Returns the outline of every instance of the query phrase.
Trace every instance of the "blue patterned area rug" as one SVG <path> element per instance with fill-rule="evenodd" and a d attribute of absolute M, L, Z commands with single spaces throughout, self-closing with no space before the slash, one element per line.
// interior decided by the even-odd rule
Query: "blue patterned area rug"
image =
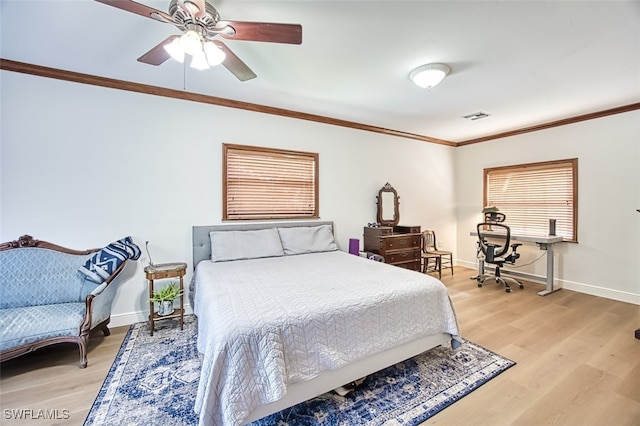
<path fill-rule="evenodd" d="M 440 346 L 368 377 L 356 390 L 345 397 L 332 393 L 328 393 L 252 423 L 252 426 L 348 426 L 417 425 L 476 389 L 516 363 L 470 342 L 466 341 L 456 350 Z M 163 321 L 157 324 L 155 334 L 150 337 L 147 322 L 132 325 L 96 399 L 85 421 L 85 425 L 197 425 L 198 417 L 192 409 L 196 397 L 200 366 L 200 360 L 196 346 L 196 319 L 193 315 L 185 317 L 185 331 L 180 330 L 177 321 Z"/>

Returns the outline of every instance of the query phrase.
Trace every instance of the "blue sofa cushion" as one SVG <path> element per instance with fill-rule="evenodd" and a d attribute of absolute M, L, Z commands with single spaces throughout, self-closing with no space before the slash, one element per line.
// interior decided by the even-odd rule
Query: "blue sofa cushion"
<path fill-rule="evenodd" d="M 101 283 L 111 276 L 118 267 L 127 259 L 137 260 L 140 256 L 141 252 L 138 246 L 133 242 L 132 238 L 129 236 L 111 243 L 96 253 L 79 268 L 79 272 L 86 276 L 87 279 L 97 283 Z"/>
<path fill-rule="evenodd" d="M 85 302 L 65 303 L 4 309 L 0 310 L 0 350 L 8 349 L 55 337 L 79 335 L 80 326 L 83 321 L 85 310 Z"/>

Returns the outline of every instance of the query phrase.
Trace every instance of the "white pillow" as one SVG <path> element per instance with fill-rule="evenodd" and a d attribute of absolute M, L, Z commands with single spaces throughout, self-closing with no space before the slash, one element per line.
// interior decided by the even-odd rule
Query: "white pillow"
<path fill-rule="evenodd" d="M 283 248 L 277 231 L 274 227 L 269 229 L 242 231 L 210 231 L 211 248 L 212 253 L 211 260 L 215 262 L 248 259 L 268 257 L 284 256 Z"/>
<path fill-rule="evenodd" d="M 321 225 L 311 227 L 302 227 L 278 228 L 278 232 L 281 240 L 285 255 L 310 253 L 332 251 L 339 250 L 335 242 L 331 225 Z"/>

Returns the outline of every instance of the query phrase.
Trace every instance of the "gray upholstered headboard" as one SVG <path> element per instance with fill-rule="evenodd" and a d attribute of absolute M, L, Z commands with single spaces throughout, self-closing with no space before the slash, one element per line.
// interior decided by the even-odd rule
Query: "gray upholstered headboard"
<path fill-rule="evenodd" d="M 194 269 L 200 261 L 204 260 L 211 259 L 211 249 L 209 233 L 213 231 L 252 230 L 265 229 L 277 227 L 306 227 L 323 225 L 327 224 L 331 226 L 335 236 L 335 230 L 332 221 L 312 221 L 308 222 L 256 223 L 249 223 L 226 225 L 212 225 L 192 226 L 193 235 L 192 240 L 193 264 Z"/>

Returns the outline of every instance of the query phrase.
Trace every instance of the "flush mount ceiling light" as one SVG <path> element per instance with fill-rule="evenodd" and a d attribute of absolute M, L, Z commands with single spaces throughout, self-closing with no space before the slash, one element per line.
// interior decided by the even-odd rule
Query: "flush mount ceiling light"
<path fill-rule="evenodd" d="M 421 66 L 415 69 L 410 73 L 409 77 L 418 87 L 429 89 L 435 86 L 443 80 L 450 71 L 450 68 L 446 65 L 437 63 L 435 64 L 429 64 Z"/>

